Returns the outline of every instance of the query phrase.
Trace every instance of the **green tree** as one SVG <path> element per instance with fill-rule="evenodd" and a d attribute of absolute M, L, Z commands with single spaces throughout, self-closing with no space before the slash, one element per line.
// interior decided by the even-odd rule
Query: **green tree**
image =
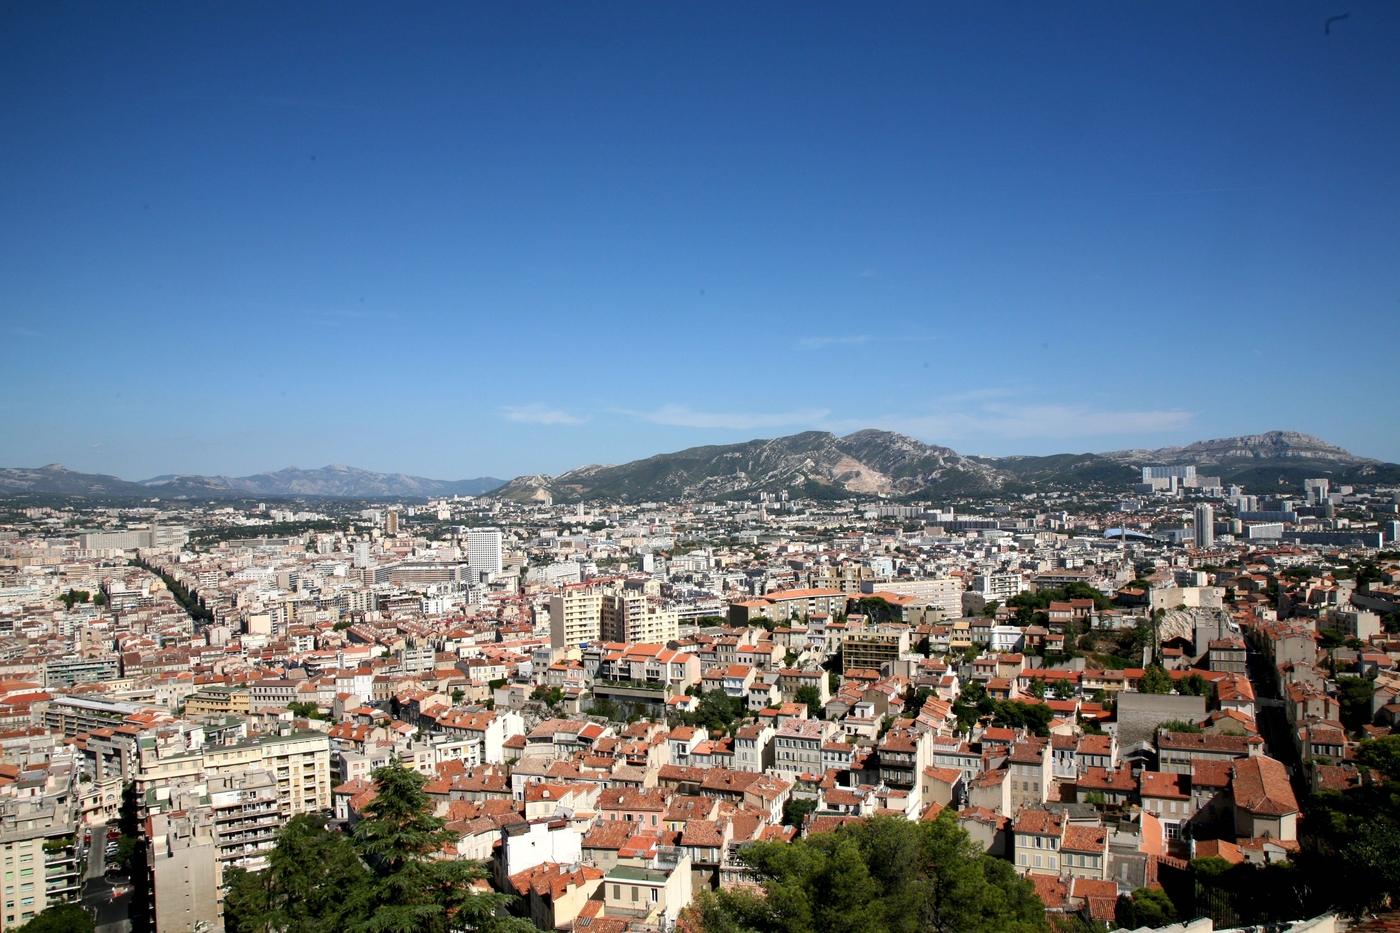
<path fill-rule="evenodd" d="M 823 708 L 820 697 L 820 692 L 816 687 L 809 685 L 803 685 L 794 692 L 794 702 L 806 704 L 810 717 L 821 718 Z"/>
<path fill-rule="evenodd" d="M 1175 907 L 1163 890 L 1155 888 L 1139 888 L 1130 896 L 1120 896 L 1116 907 L 1115 918 L 1118 925 L 1131 929 L 1139 927 L 1160 927 L 1174 922 L 1177 916 Z"/>
<path fill-rule="evenodd" d="M 742 857 L 753 867 L 763 887 L 763 894 L 723 891 L 700 897 L 686 917 L 707 933 L 795 933 L 813 930 L 870 933 L 1036 933 L 1047 929 L 1043 908 L 1029 883 L 1017 877 L 1010 863 L 986 855 L 956 823 L 949 812 L 931 823 L 913 823 L 883 816 L 789 843 L 758 843 L 743 849 Z"/>
<path fill-rule="evenodd" d="M 323 718 L 316 703 L 311 701 L 291 701 L 287 707 L 295 716 L 308 719 L 316 719 Z"/>
<path fill-rule="evenodd" d="M 424 790 L 425 776 L 396 762 L 376 770 L 373 775 L 378 793 L 355 828 L 354 843 L 372 872 L 364 917 L 350 929 L 367 933 L 446 933 L 454 929 L 532 929 L 531 925 L 502 921 L 496 913 L 510 899 L 504 895 L 477 893 L 473 884 L 485 877 L 484 867 L 475 862 L 436 859 L 436 855 L 456 837 L 446 829 L 444 820 L 431 814 L 431 801 Z"/>
<path fill-rule="evenodd" d="M 1198 673 L 1192 673 L 1181 681 L 1178 687 L 1178 692 L 1184 695 L 1203 696 L 1209 696 L 1211 692 L 1210 683 Z"/>
<path fill-rule="evenodd" d="M 1169 674 L 1159 665 L 1154 664 L 1147 667 L 1139 683 L 1139 688 L 1142 693 L 1153 694 L 1168 694 L 1172 692 L 1173 685 Z"/>
<path fill-rule="evenodd" d="M 535 688 L 531 695 L 532 699 L 543 702 L 552 707 L 556 706 L 563 701 L 563 692 L 561 688 L 557 686 L 550 686 L 540 685 Z"/>
<path fill-rule="evenodd" d="M 587 711 L 591 715 L 596 715 L 611 720 L 619 720 L 621 717 L 621 711 L 617 703 L 610 699 L 605 698 L 603 699 L 595 699 Z"/>
<path fill-rule="evenodd" d="M 1359 732 L 1362 726 L 1371 723 L 1372 698 L 1376 687 L 1373 680 L 1357 677 L 1343 676 L 1337 678 L 1338 696 L 1342 723 L 1353 732 Z"/>
<path fill-rule="evenodd" d="M 1203 732 L 1202 728 L 1197 724 L 1183 720 L 1169 720 L 1158 723 L 1157 732 L 1185 733 L 1198 734 Z"/>
<path fill-rule="evenodd" d="M 731 697 L 719 688 L 701 693 L 698 706 L 695 712 L 678 714 L 675 719 L 684 724 L 698 726 L 715 731 L 728 731 L 735 723 L 747 714 L 747 706 L 743 698 Z"/>
<path fill-rule="evenodd" d="M 816 808 L 817 804 L 815 800 L 808 799 L 790 798 L 783 807 L 782 821 L 783 825 L 800 827 L 808 814 L 812 813 Z"/>
<path fill-rule="evenodd" d="M 229 933 L 446 933 L 463 929 L 491 933 L 534 930 L 529 924 L 499 915 L 509 896 L 477 892 L 474 884 L 486 876 L 480 863 L 436 858 L 454 836 L 432 812 L 423 775 L 396 761 L 373 772 L 377 793 L 350 837 L 328 829 L 320 816 L 299 816 L 288 822 L 269 858 L 269 867 L 259 874 L 231 871 L 229 895 L 224 906 Z"/>
<path fill-rule="evenodd" d="M 1393 734 L 1361 741 L 1356 747 L 1355 757 L 1358 764 L 1378 770 L 1392 781 L 1400 782 L 1400 735 Z"/>
<path fill-rule="evenodd" d="M 30 933 L 92 933 L 95 928 L 92 918 L 84 908 L 77 904 L 61 904 L 46 909 L 24 924 L 23 928 Z"/>
<path fill-rule="evenodd" d="M 291 819 L 279 833 L 277 846 L 269 855 L 268 868 L 255 874 L 238 869 L 230 869 L 225 908 L 226 927 L 229 933 L 330 933 L 347 928 L 360 917 L 366 905 L 370 875 L 348 835 L 329 829 L 320 815 L 300 815 Z"/>

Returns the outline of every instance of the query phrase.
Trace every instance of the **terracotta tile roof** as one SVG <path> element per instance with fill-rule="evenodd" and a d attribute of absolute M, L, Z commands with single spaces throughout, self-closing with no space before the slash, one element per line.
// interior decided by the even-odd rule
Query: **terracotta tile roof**
<path fill-rule="evenodd" d="M 1234 762 L 1233 791 L 1236 807 L 1255 814 L 1274 816 L 1280 816 L 1298 812 L 1298 804 L 1283 764 L 1275 759 L 1262 756 Z"/>
<path fill-rule="evenodd" d="M 1240 847 L 1231 842 L 1224 840 L 1205 840 L 1196 842 L 1195 858 L 1218 857 L 1231 864 L 1240 864 L 1245 860 Z"/>
<path fill-rule="evenodd" d="M 1084 853 L 1095 853 L 1102 854 L 1105 850 L 1107 838 L 1107 829 L 1102 826 L 1071 824 L 1065 828 L 1061 849 Z"/>
<path fill-rule="evenodd" d="M 1055 910 L 1062 911 L 1066 909 L 1068 896 L 1068 885 L 1057 876 L 1037 873 L 1031 873 L 1027 877 L 1035 889 L 1035 891 L 1047 910 Z"/>
<path fill-rule="evenodd" d="M 1144 771 L 1140 774 L 1141 794 L 1144 797 L 1175 799 L 1185 799 L 1190 797 L 1190 776 L 1182 774 Z"/>

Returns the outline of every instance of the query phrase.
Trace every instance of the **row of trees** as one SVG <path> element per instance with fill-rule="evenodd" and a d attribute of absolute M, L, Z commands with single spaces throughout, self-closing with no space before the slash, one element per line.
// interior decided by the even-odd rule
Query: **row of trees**
<path fill-rule="evenodd" d="M 138 557 L 132 563 L 159 577 L 165 584 L 175 599 L 197 623 L 208 624 L 214 622 L 214 616 L 201 600 L 188 590 L 185 586 L 163 571 Z"/>
<path fill-rule="evenodd" d="M 329 828 L 322 816 L 305 814 L 291 819 L 281 832 L 264 872 L 229 871 L 224 923 L 229 933 L 443 933 L 467 929 L 489 933 L 526 933 L 535 927 L 503 913 L 511 898 L 477 889 L 486 872 L 480 863 L 437 858 L 455 838 L 433 814 L 423 775 L 396 762 L 373 772 L 378 794 L 349 835 Z"/>

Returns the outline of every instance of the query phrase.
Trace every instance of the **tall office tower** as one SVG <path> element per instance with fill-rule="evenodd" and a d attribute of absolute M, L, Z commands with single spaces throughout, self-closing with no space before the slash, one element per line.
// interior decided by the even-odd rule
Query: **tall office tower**
<path fill-rule="evenodd" d="M 502 532 L 497 528 L 473 528 L 468 530 L 467 541 L 468 560 L 471 570 L 476 573 L 498 573 L 503 569 Z"/>
<path fill-rule="evenodd" d="M 397 510 L 389 510 L 385 516 L 385 533 L 390 536 L 397 535 L 399 526 L 399 516 Z"/>
<path fill-rule="evenodd" d="M 1212 548 L 1214 541 L 1214 509 L 1208 504 L 1197 504 L 1194 510 L 1194 541 L 1197 548 L 1204 549 Z"/>

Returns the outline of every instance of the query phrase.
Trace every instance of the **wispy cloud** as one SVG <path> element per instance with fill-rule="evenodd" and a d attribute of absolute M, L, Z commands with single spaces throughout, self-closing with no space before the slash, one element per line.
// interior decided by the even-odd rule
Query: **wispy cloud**
<path fill-rule="evenodd" d="M 794 347 L 799 350 L 818 350 L 840 346 L 852 346 L 874 344 L 903 344 L 929 342 L 937 338 L 928 335 L 908 336 L 877 336 L 866 334 L 842 335 L 809 335 L 798 338 Z"/>
<path fill-rule="evenodd" d="M 6 328 L 6 332 L 12 336 L 26 338 L 39 339 L 45 336 L 42 332 L 23 326 L 10 326 Z"/>
<path fill-rule="evenodd" d="M 988 400 L 965 409 L 920 413 L 892 414 L 873 419 L 876 426 L 932 440 L 965 439 L 969 438 L 1018 440 L 1023 439 L 1085 438 L 1118 435 L 1152 434 L 1180 430 L 1190 425 L 1195 417 L 1192 412 L 1174 409 L 1146 409 L 1116 410 L 1076 404 L 1044 403 L 1020 405 Z"/>
<path fill-rule="evenodd" d="M 806 409 L 778 412 L 735 412 L 700 411 L 677 405 L 666 405 L 650 411 L 626 411 L 620 412 L 641 420 L 660 425 L 707 429 L 722 429 L 745 430 L 815 424 L 825 419 L 830 413 L 828 409 Z"/>
<path fill-rule="evenodd" d="M 860 345 L 872 342 L 874 338 L 868 335 L 815 335 L 800 337 L 795 344 L 798 350 L 816 350 L 836 346 Z"/>
<path fill-rule="evenodd" d="M 553 408 L 537 403 L 517 406 L 504 406 L 501 410 L 501 414 L 506 420 L 519 423 L 546 425 L 577 425 L 585 423 L 589 418 L 577 415 L 561 409 Z"/>

